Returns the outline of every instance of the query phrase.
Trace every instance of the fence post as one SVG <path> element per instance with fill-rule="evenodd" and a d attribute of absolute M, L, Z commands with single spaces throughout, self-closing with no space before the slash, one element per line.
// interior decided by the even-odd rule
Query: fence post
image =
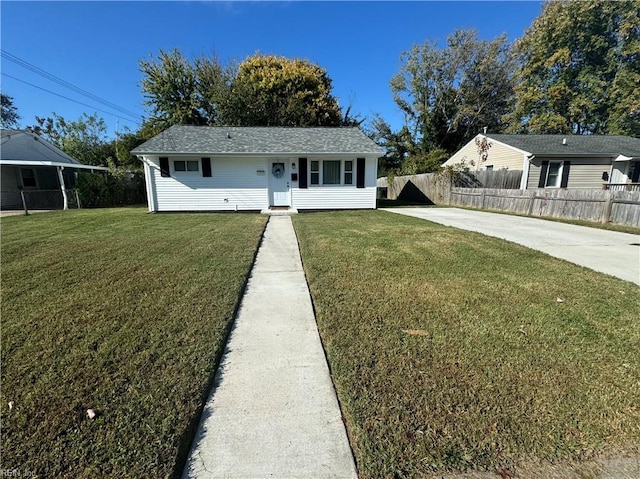
<path fill-rule="evenodd" d="M 529 202 L 528 209 L 528 216 L 531 216 L 533 212 L 534 202 L 535 202 L 536 190 L 532 190 Z"/>
<path fill-rule="evenodd" d="M 79 196 L 78 190 L 76 187 L 75 192 L 76 200 L 77 204 L 77 208 L 80 209 L 81 207 L 80 197 Z"/>
<path fill-rule="evenodd" d="M 22 202 L 25 213 L 25 215 L 29 215 L 29 214 L 23 190 L 21 188 L 20 193 Z"/>
<path fill-rule="evenodd" d="M 485 207 L 486 190 L 483 187 L 481 195 L 481 209 L 484 209 Z"/>
<path fill-rule="evenodd" d="M 612 209 L 613 200 L 612 195 L 612 190 L 607 190 L 605 195 L 605 199 L 601 221 L 603 223 L 609 223 Z"/>

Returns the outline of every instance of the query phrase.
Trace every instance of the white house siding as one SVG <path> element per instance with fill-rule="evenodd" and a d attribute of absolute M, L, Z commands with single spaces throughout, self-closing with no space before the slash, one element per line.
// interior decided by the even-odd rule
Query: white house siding
<path fill-rule="evenodd" d="M 152 174 L 151 180 L 155 187 L 155 211 L 190 211 L 261 210 L 268 205 L 268 193 L 265 160 L 261 158 L 219 158 L 211 157 L 212 177 L 203 177 L 200 157 L 169 157 L 171 177 L 162 177 L 160 172 L 159 157 L 146 158 Z M 199 172 L 174 172 L 174 160 L 197 160 L 199 164 Z M 265 175 L 259 175 L 260 170 Z"/>
<path fill-rule="evenodd" d="M 463 162 L 471 170 L 484 170 L 487 165 L 492 165 L 494 170 L 503 169 L 518 170 L 522 170 L 524 157 L 522 152 L 492 139 L 488 137 L 491 146 L 488 151 L 488 159 L 484 162 L 480 162 L 476 144 L 475 143 L 475 138 L 469 142 L 444 163 L 443 166 L 452 166 Z M 471 162 L 475 163 L 472 166 Z"/>
<path fill-rule="evenodd" d="M 309 209 L 375 209 L 377 189 L 376 183 L 377 163 L 377 158 L 366 158 L 365 165 L 365 188 L 356 188 L 356 158 L 353 158 L 354 164 L 353 177 L 354 185 L 333 186 L 313 185 L 309 183 L 307 189 L 292 188 L 292 206 L 298 210 Z M 320 158 L 310 158 L 311 161 Z"/>
<path fill-rule="evenodd" d="M 376 186 L 367 186 L 364 188 L 357 188 L 354 186 L 337 186 L 333 187 L 325 186 L 315 187 L 310 187 L 306 189 L 300 189 L 296 188 L 292 190 L 292 202 L 294 207 L 299 210 L 304 209 L 375 209 L 376 205 Z M 345 194 L 347 189 L 349 194 Z"/>
<path fill-rule="evenodd" d="M 603 184 L 607 182 L 602 179 L 602 175 L 605 171 L 609 174 L 611 166 L 611 158 L 576 159 L 572 158 L 542 157 L 538 157 L 531 162 L 527 188 L 532 189 L 538 188 L 541 171 L 541 161 L 570 161 L 570 171 L 567 184 L 567 189 L 601 189 Z"/>

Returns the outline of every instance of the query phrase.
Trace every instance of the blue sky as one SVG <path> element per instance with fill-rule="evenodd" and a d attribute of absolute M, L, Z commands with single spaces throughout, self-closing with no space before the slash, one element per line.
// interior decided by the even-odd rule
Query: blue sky
<path fill-rule="evenodd" d="M 443 46 L 448 33 L 461 28 L 476 28 L 481 38 L 491 39 L 505 32 L 511 42 L 522 35 L 540 13 L 542 2 L 429 1 L 417 2 L 167 2 L 21 2 L 1 1 L 0 6 L 1 20 L 1 49 L 6 53 L 139 116 L 147 115 L 139 85 L 142 77 L 137 66 L 140 60 L 156 57 L 159 51 L 176 48 L 189 57 L 216 54 L 223 62 L 240 61 L 256 52 L 306 59 L 325 68 L 333 81 L 333 92 L 343 106 L 352 103 L 352 110 L 369 119 L 378 112 L 397 129 L 402 125 L 402 116 L 393 101 L 388 82 L 401 66 L 400 55 L 414 45 L 432 40 Z M 21 118 L 21 127 L 35 124 L 35 116 L 50 116 L 53 111 L 69 120 L 76 120 L 83 112 L 96 113 L 107 121 L 110 135 L 117 127 L 137 128 L 130 116 L 122 115 L 117 119 L 115 110 L 66 88 L 4 57 L 1 61 L 1 91 L 13 97 Z M 43 91 L 25 82 L 89 105 L 84 106 Z"/>

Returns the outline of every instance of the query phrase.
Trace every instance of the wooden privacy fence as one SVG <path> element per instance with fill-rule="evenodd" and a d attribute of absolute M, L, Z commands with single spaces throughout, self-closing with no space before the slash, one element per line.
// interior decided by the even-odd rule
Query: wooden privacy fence
<path fill-rule="evenodd" d="M 640 227 L 640 191 L 608 190 L 537 189 L 531 190 L 519 190 L 521 171 L 498 170 L 477 172 L 456 178 L 455 185 L 447 175 L 433 173 L 395 177 L 390 185 L 385 178 L 380 178 L 378 186 L 387 188 L 387 199 L 400 199 L 432 204 L 459 206 L 494 210 L 535 216 L 561 218 L 613 223 Z"/>
<path fill-rule="evenodd" d="M 487 209 L 523 214 L 535 216 L 585 220 L 605 223 L 609 222 L 633 226 L 640 226 L 640 192 L 630 191 L 582 190 L 555 189 L 515 190 L 462 188 L 452 187 L 450 195 L 450 205 Z"/>

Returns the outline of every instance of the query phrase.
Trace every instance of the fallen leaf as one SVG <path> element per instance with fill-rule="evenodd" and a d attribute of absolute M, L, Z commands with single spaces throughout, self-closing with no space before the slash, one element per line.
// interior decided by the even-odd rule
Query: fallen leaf
<path fill-rule="evenodd" d="M 556 302 L 559 303 L 563 303 L 566 301 L 563 298 L 557 297 Z"/>
<path fill-rule="evenodd" d="M 94 409 L 87 409 L 87 415 L 89 419 L 94 419 L 96 417 L 96 413 Z"/>
<path fill-rule="evenodd" d="M 429 332 L 425 330 L 401 330 L 405 333 L 410 335 L 425 336 L 429 336 Z"/>
<path fill-rule="evenodd" d="M 10 411 L 11 410 L 12 410 L 14 406 L 14 401 L 9 401 L 8 406 Z"/>

